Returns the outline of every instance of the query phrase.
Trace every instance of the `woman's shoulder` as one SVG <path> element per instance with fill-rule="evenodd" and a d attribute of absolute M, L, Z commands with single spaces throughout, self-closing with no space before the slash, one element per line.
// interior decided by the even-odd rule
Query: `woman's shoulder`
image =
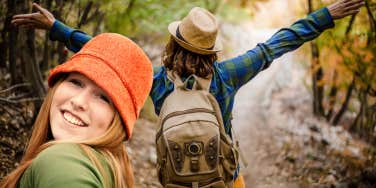
<path fill-rule="evenodd" d="M 43 159 L 46 158 L 50 158 L 50 156 L 55 156 L 59 158 L 66 158 L 63 156 L 80 156 L 84 157 L 86 155 L 84 155 L 82 150 L 79 145 L 80 144 L 70 143 L 57 143 L 48 147 L 39 153 L 35 160 L 37 160 L 41 158 Z"/>
<path fill-rule="evenodd" d="M 94 187 L 103 187 L 103 178 L 99 171 L 80 147 L 78 144 L 68 143 L 61 143 L 57 144 L 53 144 L 39 153 L 25 172 L 20 182 L 21 186 L 20 187 Z"/>
<path fill-rule="evenodd" d="M 64 151 L 70 151 L 76 153 L 82 153 L 82 149 L 81 151 L 79 144 L 73 143 L 55 143 L 45 149 L 41 152 L 40 151 L 39 155 L 48 155 L 53 154 L 64 153 Z"/>

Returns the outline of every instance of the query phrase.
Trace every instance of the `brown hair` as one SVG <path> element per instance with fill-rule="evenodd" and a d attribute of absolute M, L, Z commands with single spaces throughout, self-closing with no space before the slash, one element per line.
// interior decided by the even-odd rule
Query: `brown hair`
<path fill-rule="evenodd" d="M 120 116 L 118 112 L 116 112 L 113 120 L 109 128 L 103 136 L 93 139 L 79 142 L 78 144 L 88 157 L 103 175 L 106 187 L 110 184 L 111 178 L 108 174 L 106 174 L 103 167 L 91 148 L 93 148 L 102 153 L 108 162 L 114 175 L 114 184 L 116 188 L 126 187 L 130 188 L 134 186 L 134 181 L 133 172 L 130 161 L 123 142 L 127 136 Z M 60 79 L 54 86 L 50 88 L 41 107 L 33 127 L 33 131 L 24 155 L 18 167 L 13 172 L 6 176 L 0 184 L 0 188 L 12 187 L 16 187 L 17 184 L 22 175 L 39 153 L 50 146 L 57 143 L 62 143 L 53 140 L 49 122 L 49 115 L 52 99 L 57 87 L 58 87 L 64 79 Z"/>
<path fill-rule="evenodd" d="M 187 77 L 192 74 L 194 74 L 200 77 L 206 78 L 209 74 L 213 73 L 213 64 L 217 59 L 217 54 L 213 54 L 205 55 L 195 53 L 187 50 L 182 47 L 171 37 L 169 41 L 166 46 L 162 56 L 162 62 L 166 69 L 175 71 L 181 76 Z"/>

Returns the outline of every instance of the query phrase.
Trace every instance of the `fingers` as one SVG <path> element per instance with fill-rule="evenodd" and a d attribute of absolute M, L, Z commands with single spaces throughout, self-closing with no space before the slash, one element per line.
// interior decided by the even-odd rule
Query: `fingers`
<path fill-rule="evenodd" d="M 365 4 L 364 0 L 351 0 L 353 1 L 349 1 L 347 5 L 346 3 L 346 7 L 344 11 L 345 11 L 346 16 L 348 15 L 352 15 L 357 13 L 359 12 L 361 7 Z"/>
<path fill-rule="evenodd" d="M 360 6 L 361 7 L 365 5 L 365 4 L 364 0 L 354 0 L 346 2 L 345 7 L 345 11 L 349 11 L 358 10 L 359 13 Z"/>
<path fill-rule="evenodd" d="M 359 12 L 361 7 L 366 4 L 365 3 L 364 0 L 341 0 L 328 6 L 329 11 L 331 15 L 334 20 L 343 18 L 349 15 L 351 15 L 355 14 Z"/>
<path fill-rule="evenodd" d="M 33 12 L 35 13 L 25 14 L 20 14 L 14 15 L 12 19 L 20 19 L 18 18 L 25 19 L 35 19 L 40 16 L 40 13 L 38 12 Z"/>
<path fill-rule="evenodd" d="M 38 28 L 37 25 L 38 24 L 29 20 L 23 20 L 19 19 L 21 20 L 17 20 L 17 22 L 14 22 L 13 25 L 14 25 L 21 28 Z"/>
<path fill-rule="evenodd" d="M 361 6 L 362 5 L 357 4 L 353 4 L 355 5 L 352 5 L 346 8 L 346 11 L 351 11 L 355 10 L 359 11 Z"/>
<path fill-rule="evenodd" d="M 40 20 L 40 17 L 43 16 L 39 13 L 31 13 L 33 14 L 22 15 L 18 15 L 14 16 L 11 22 L 12 25 L 19 27 L 26 28 L 30 28 L 43 29 L 48 30 L 50 27 Z"/>
<path fill-rule="evenodd" d="M 359 8 L 365 5 L 366 4 L 363 0 L 359 0 L 357 1 L 356 1 L 348 5 L 348 7 L 355 8 Z"/>
<path fill-rule="evenodd" d="M 38 21 L 41 15 L 40 13 L 32 13 L 28 14 L 21 14 L 13 16 L 11 23 L 14 24 L 24 23 L 34 21 Z"/>
<path fill-rule="evenodd" d="M 42 8 L 39 4 L 35 3 L 33 3 L 33 7 L 35 8 L 43 14 L 47 14 L 45 13 L 48 12 L 46 9 Z"/>
<path fill-rule="evenodd" d="M 20 18 L 16 18 L 18 19 L 13 19 L 11 20 L 11 24 L 15 26 L 18 26 L 29 23 L 30 21 L 30 19 Z"/>
<path fill-rule="evenodd" d="M 363 0 L 351 0 L 353 1 L 349 1 L 345 3 L 345 6 L 348 7 L 358 7 L 358 8 L 364 5 L 365 5 L 365 1 Z"/>
<path fill-rule="evenodd" d="M 366 3 L 363 1 L 365 0 L 351 0 L 347 1 L 343 4 L 347 5 L 362 4 Z"/>
<path fill-rule="evenodd" d="M 30 27 L 42 29 L 46 29 L 47 30 L 51 28 L 55 20 L 54 16 L 46 9 L 45 9 L 36 3 L 33 3 L 33 7 L 38 11 L 34 13 L 25 14 L 21 14 L 13 16 L 11 23 L 16 26 L 26 27 L 30 28 Z"/>
<path fill-rule="evenodd" d="M 37 14 L 41 14 L 39 13 L 30 13 L 28 14 L 21 14 L 15 15 L 11 18 L 13 19 L 17 19 L 19 18 L 23 19 L 30 18 L 30 19 Z"/>

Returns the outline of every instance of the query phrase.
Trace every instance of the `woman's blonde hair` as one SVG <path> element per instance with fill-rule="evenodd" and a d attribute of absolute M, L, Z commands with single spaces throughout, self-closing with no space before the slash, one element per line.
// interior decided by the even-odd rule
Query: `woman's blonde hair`
<path fill-rule="evenodd" d="M 104 178 L 105 187 L 109 187 L 112 178 L 109 174 L 105 173 L 103 165 L 99 161 L 95 154 L 93 149 L 102 153 L 108 162 L 113 172 L 114 178 L 114 184 L 116 188 L 126 187 L 130 188 L 134 186 L 134 179 L 130 161 L 125 146 L 124 141 L 126 137 L 126 133 L 123 127 L 123 123 L 117 111 L 109 128 L 103 136 L 94 139 L 82 141 L 78 143 L 82 149 L 101 173 Z M 38 115 L 34 124 L 32 134 L 27 146 L 25 153 L 18 167 L 11 173 L 5 177 L 0 184 L 0 188 L 11 187 L 11 188 L 16 187 L 19 180 L 22 175 L 32 162 L 35 157 L 42 151 L 48 147 L 59 142 L 53 140 L 49 122 L 49 115 L 52 99 L 57 87 L 59 86 L 64 79 L 60 79 L 52 88 L 50 88 L 40 109 Z"/>

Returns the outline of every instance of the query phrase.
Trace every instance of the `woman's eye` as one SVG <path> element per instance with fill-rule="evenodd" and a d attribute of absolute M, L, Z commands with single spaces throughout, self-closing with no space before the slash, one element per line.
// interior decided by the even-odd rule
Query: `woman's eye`
<path fill-rule="evenodd" d="M 77 79 L 73 79 L 73 78 L 69 80 L 69 82 L 77 86 L 82 87 L 83 86 L 82 82 Z"/>
<path fill-rule="evenodd" d="M 110 103 L 110 101 L 108 97 L 102 94 L 98 96 L 100 96 L 100 100 L 101 99 L 106 102 L 109 103 Z"/>

